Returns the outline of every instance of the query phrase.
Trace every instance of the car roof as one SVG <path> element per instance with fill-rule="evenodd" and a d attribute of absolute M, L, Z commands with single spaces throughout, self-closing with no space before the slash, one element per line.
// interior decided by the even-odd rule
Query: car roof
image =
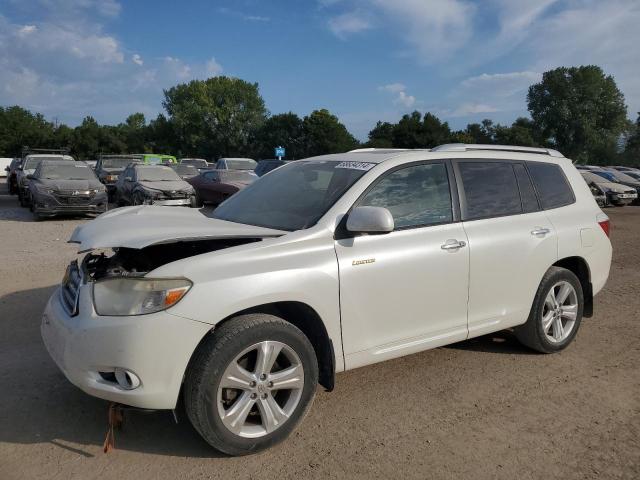
<path fill-rule="evenodd" d="M 309 158 L 302 161 L 330 161 L 374 163 L 378 164 L 390 160 L 407 161 L 425 159 L 458 158 L 473 158 L 484 157 L 489 159 L 520 160 L 540 160 L 555 163 L 559 160 L 568 161 L 561 153 L 552 149 L 503 145 L 450 144 L 446 144 L 430 149 L 382 149 L 368 148 L 358 149 L 343 153 L 325 155 Z"/>

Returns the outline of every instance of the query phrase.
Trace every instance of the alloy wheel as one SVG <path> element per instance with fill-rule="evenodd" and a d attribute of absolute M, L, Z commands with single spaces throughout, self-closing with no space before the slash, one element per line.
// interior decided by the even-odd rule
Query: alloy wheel
<path fill-rule="evenodd" d="M 548 341 L 555 343 L 559 343 L 565 340 L 572 332 L 576 322 L 578 310 L 578 302 L 576 290 L 568 281 L 560 281 L 551 288 L 546 296 L 541 318 L 543 331 Z"/>
<path fill-rule="evenodd" d="M 304 384 L 304 370 L 301 360 L 294 350 L 286 344 L 275 341 L 262 341 L 247 348 L 234 358 L 226 368 L 217 391 L 217 412 L 225 427 L 233 433 L 246 438 L 258 438 L 269 434 L 282 426 L 294 413 L 302 395 Z"/>

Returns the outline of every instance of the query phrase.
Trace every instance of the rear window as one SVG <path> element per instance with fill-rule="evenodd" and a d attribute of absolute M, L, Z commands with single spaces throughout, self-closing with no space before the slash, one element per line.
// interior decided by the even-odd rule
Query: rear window
<path fill-rule="evenodd" d="M 527 166 L 536 189 L 541 203 L 544 209 L 552 209 L 572 204 L 575 200 L 573 192 L 562 170 L 558 165 L 540 162 L 528 162 Z"/>
<path fill-rule="evenodd" d="M 476 219 L 510 215 L 522 213 L 521 201 L 517 182 L 512 164 L 503 162 L 460 162 L 459 167 L 466 201 L 465 220 L 472 220 Z"/>

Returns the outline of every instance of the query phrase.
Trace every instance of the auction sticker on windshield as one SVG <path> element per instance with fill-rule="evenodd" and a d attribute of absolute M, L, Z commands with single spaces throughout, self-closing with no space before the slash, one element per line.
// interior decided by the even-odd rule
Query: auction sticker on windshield
<path fill-rule="evenodd" d="M 335 168 L 338 169 L 338 168 L 349 169 L 368 171 L 376 165 L 375 163 L 359 162 L 346 161 L 338 164 Z"/>

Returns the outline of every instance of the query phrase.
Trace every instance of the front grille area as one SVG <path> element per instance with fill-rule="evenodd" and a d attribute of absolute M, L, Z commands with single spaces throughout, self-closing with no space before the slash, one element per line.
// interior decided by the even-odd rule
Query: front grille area
<path fill-rule="evenodd" d="M 54 196 L 59 203 L 63 205 L 86 205 L 90 204 L 94 196 L 89 194 L 85 191 L 59 191 L 54 194 Z"/>
<path fill-rule="evenodd" d="M 179 199 L 188 198 L 189 194 L 187 192 L 181 191 L 163 191 L 163 194 L 165 198 L 172 199 Z"/>
<path fill-rule="evenodd" d="M 65 308 L 71 316 L 77 315 L 79 291 L 82 279 L 78 264 L 75 259 L 67 268 L 62 282 L 60 291 L 62 302 Z"/>

